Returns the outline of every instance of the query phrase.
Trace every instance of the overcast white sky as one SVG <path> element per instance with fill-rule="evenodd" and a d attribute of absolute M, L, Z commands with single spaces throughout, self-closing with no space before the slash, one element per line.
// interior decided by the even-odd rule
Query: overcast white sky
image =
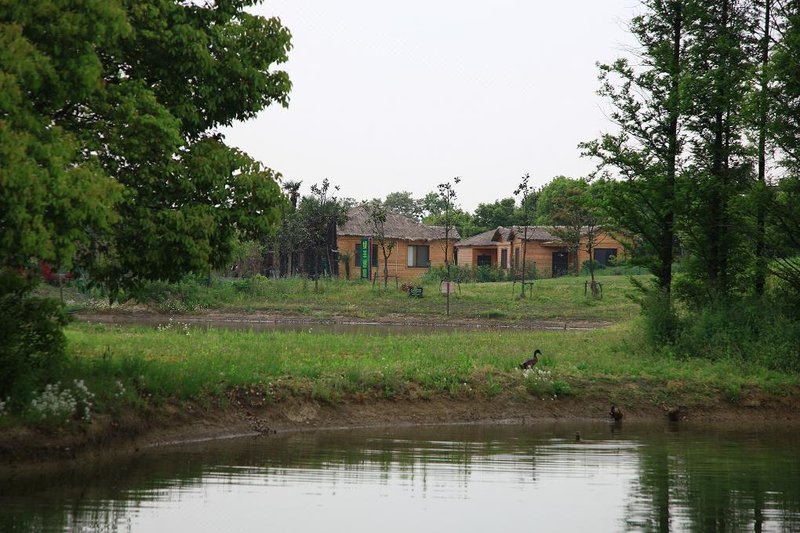
<path fill-rule="evenodd" d="M 594 169 L 594 161 L 580 157 L 577 144 L 612 128 L 603 111 L 608 106 L 597 94 L 597 61 L 608 62 L 623 54 L 632 41 L 625 28 L 638 6 L 637 0 L 576 0 L 565 2 L 534 0 L 406 0 L 400 3 L 375 0 L 268 0 L 253 11 L 266 16 L 278 16 L 293 34 L 293 48 L 284 67 L 294 83 L 289 108 L 270 107 L 255 119 L 224 130 L 228 140 L 288 179 L 303 181 L 302 191 L 326 177 L 341 187 L 339 195 L 361 200 L 384 196 L 391 191 L 407 190 L 419 198 L 444 181 L 459 175 L 458 203 L 470 211 L 480 204 L 511 195 L 526 171 L 538 187 L 557 175 L 579 177 Z"/>

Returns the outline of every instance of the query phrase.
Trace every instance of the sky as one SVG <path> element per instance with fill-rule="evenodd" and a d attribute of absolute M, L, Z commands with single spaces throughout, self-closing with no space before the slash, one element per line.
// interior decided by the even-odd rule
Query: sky
<path fill-rule="evenodd" d="M 541 186 L 557 175 L 580 177 L 592 172 L 597 162 L 580 156 L 579 142 L 591 140 L 614 128 L 607 118 L 609 106 L 598 94 L 597 62 L 609 62 L 625 54 L 633 43 L 626 26 L 637 9 L 638 0 L 575 0 L 568 2 L 533 0 L 406 0 L 400 3 L 375 0 L 267 0 L 251 10 L 263 16 L 277 16 L 291 32 L 293 45 L 288 62 L 278 67 L 288 72 L 293 83 L 289 107 L 270 106 L 253 119 L 222 130 L 228 141 L 290 180 L 302 181 L 301 193 L 326 178 L 340 187 L 338 196 L 365 200 L 404 190 L 419 198 L 459 175 L 457 204 L 472 212 L 477 205 L 512 196 L 523 175 L 530 172 L 532 185 Z"/>

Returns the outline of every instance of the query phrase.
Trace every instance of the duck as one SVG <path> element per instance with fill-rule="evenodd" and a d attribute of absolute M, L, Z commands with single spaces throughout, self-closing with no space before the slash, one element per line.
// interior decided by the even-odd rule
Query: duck
<path fill-rule="evenodd" d="M 610 408 L 609 415 L 614 421 L 620 421 L 623 417 L 624 416 L 622 410 L 613 403 L 612 403 Z"/>
<path fill-rule="evenodd" d="M 667 415 L 669 421 L 673 422 L 677 422 L 686 418 L 687 413 L 687 409 L 683 406 L 679 406 L 677 407 L 665 408 Z"/>
<path fill-rule="evenodd" d="M 534 352 L 532 357 L 526 360 L 520 364 L 520 368 L 524 370 L 530 369 L 537 364 L 539 355 L 542 355 L 542 353 L 538 348 Z"/>

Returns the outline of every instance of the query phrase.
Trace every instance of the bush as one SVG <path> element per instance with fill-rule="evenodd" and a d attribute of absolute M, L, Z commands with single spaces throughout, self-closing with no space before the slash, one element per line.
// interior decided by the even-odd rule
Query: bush
<path fill-rule="evenodd" d="M 713 359 L 723 359 L 727 358 L 752 361 L 773 369 L 784 371 L 800 371 L 800 321 L 782 301 L 769 297 L 761 299 L 728 300 L 714 302 L 702 308 L 687 313 L 681 317 L 679 329 L 675 344 L 677 350 L 685 355 Z"/>
<path fill-rule="evenodd" d="M 35 390 L 51 376 L 57 373 L 65 358 L 66 339 L 61 329 L 67 324 L 67 317 L 58 301 L 31 295 L 36 283 L 33 279 L 10 270 L 3 270 L 0 274 L 0 398 L 10 398 L 9 406 L 16 410 L 27 403 Z"/>
<path fill-rule="evenodd" d="M 672 300 L 655 289 L 645 294 L 641 301 L 642 313 L 644 321 L 645 338 L 653 344 L 657 346 L 672 345 L 674 342 L 680 326 L 678 315 Z"/>
<path fill-rule="evenodd" d="M 208 278 L 192 275 L 187 275 L 180 281 L 176 283 L 170 283 L 162 281 L 153 281 L 147 282 L 137 289 L 131 292 L 131 297 L 138 302 L 152 306 L 161 312 L 172 313 L 190 312 L 213 306 L 214 301 L 208 289 L 209 282 Z M 231 286 L 234 291 L 239 290 L 235 283 L 246 287 L 247 281 L 243 280 L 234 282 Z"/>
<path fill-rule="evenodd" d="M 493 266 L 480 266 L 472 267 L 467 265 L 463 266 L 451 265 L 450 270 L 450 277 L 452 281 L 464 283 L 475 282 L 479 283 L 504 281 L 511 279 L 509 273 L 499 267 Z M 443 267 L 432 267 L 429 271 L 422 279 L 426 282 L 438 283 L 446 279 L 447 269 Z"/>

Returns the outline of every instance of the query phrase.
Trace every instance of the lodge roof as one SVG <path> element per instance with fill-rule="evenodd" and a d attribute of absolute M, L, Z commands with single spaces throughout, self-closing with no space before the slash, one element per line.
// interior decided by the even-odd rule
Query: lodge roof
<path fill-rule="evenodd" d="M 462 247 L 468 247 L 495 246 L 501 243 L 509 242 L 516 237 L 522 238 L 525 233 L 525 228 L 522 226 L 506 227 L 501 226 L 496 228 L 459 241 L 455 246 Z M 548 226 L 528 226 L 527 231 L 527 241 L 559 241 L 562 240 L 551 232 L 554 227 Z"/>
<path fill-rule="evenodd" d="M 441 226 L 432 226 L 423 224 L 413 219 L 397 213 L 389 212 L 384 226 L 386 237 L 391 239 L 408 240 L 439 240 L 445 238 L 445 228 Z M 347 213 L 347 222 L 337 227 L 337 236 L 373 236 L 373 232 L 366 209 L 363 205 L 352 207 Z M 456 240 L 460 238 L 458 231 L 454 228 L 450 229 L 450 238 Z"/>

